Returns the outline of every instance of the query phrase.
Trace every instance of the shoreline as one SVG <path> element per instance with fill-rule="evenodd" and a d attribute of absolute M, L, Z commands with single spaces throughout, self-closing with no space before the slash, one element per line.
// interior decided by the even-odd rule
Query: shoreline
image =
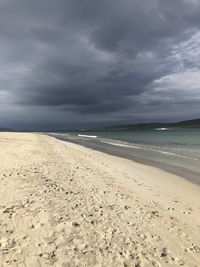
<path fill-rule="evenodd" d="M 61 140 L 65 142 L 69 142 L 75 144 L 83 146 L 83 147 L 91 149 L 95 151 L 99 151 L 107 154 L 125 159 L 138 163 L 145 165 L 151 166 L 164 171 L 175 175 L 181 177 L 181 178 L 190 182 L 198 186 L 200 186 L 200 181 L 199 177 L 200 173 L 190 170 L 187 169 L 180 166 L 173 166 L 169 164 L 165 163 L 157 162 L 153 160 L 137 158 L 136 156 L 132 156 L 128 153 L 125 152 L 121 150 L 112 149 L 112 145 L 105 145 L 103 146 L 101 142 L 101 147 L 97 145 L 95 146 L 92 144 L 88 142 L 83 142 L 74 139 L 72 140 L 65 137 L 57 136 L 49 134 L 46 135 L 56 138 L 55 139 Z"/>
<path fill-rule="evenodd" d="M 182 176 L 150 164 L 146 164 L 142 162 L 128 158 L 113 154 L 107 153 L 103 151 L 92 148 L 82 145 L 69 141 L 58 139 L 60 138 L 52 137 L 54 138 L 61 142 L 61 144 L 68 146 L 72 146 L 72 148 L 78 150 L 78 151 L 89 152 L 95 156 L 97 156 L 97 155 L 101 158 L 106 158 L 106 159 L 114 161 L 114 162 L 123 164 L 132 168 L 141 169 L 147 171 L 146 175 L 143 171 L 143 175 L 146 176 L 149 172 L 151 177 L 153 175 L 158 175 L 165 176 L 166 180 L 163 181 L 159 180 L 159 182 L 168 182 L 170 187 L 174 183 L 185 187 L 186 191 L 191 189 L 200 193 L 200 188 L 199 184 L 195 183 L 190 180 L 185 178 Z M 155 179 L 157 184 L 158 179 Z M 149 181 L 153 183 L 153 180 Z"/>
<path fill-rule="evenodd" d="M 1 224 L 0 239 L 0 265 L 46 267 L 51 265 L 57 267 L 63 266 L 128 267 L 176 267 L 180 266 L 195 267 L 200 265 L 200 238 L 199 234 L 200 226 L 200 191 L 199 187 L 179 177 L 156 168 L 94 150 L 69 142 L 65 142 L 46 135 L 29 133 L 0 133 L 0 220 Z"/>

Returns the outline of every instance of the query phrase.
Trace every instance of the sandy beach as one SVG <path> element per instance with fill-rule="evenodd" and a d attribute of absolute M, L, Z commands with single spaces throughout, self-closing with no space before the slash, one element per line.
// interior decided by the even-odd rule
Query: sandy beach
<path fill-rule="evenodd" d="M 59 266 L 63 267 L 88 266 L 96 267 L 101 266 L 147 267 L 154 266 L 177 266 L 196 267 L 200 266 L 200 188 L 182 178 L 150 166 L 144 165 L 125 159 L 109 155 L 74 144 L 58 140 L 52 137 L 40 134 L 22 133 L 0 133 L 0 266 L 34 267 L 43 266 Z"/>

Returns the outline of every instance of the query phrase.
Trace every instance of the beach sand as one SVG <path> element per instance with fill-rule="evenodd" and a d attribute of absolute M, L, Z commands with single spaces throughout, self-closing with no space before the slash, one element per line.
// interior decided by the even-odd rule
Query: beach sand
<path fill-rule="evenodd" d="M 78 145 L 61 141 L 54 138 L 40 134 L 22 133 L 0 133 L 0 266 L 36 267 L 41 266 L 106 266 L 142 267 L 159 266 L 200 266 L 200 190 L 198 186 L 194 185 L 183 179 L 158 169 L 82 147 Z"/>

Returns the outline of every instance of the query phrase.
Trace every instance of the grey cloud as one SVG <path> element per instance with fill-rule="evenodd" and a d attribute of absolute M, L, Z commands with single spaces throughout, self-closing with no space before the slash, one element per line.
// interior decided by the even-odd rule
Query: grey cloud
<path fill-rule="evenodd" d="M 80 116 L 84 119 L 87 125 L 105 120 L 114 121 L 120 121 L 128 118 L 134 120 L 147 118 L 152 114 L 152 120 L 159 118 L 156 112 L 161 116 L 163 107 L 174 107 L 174 116 L 180 118 L 180 109 L 187 118 L 187 108 L 182 109 L 184 99 L 183 94 L 189 99 L 195 116 L 197 106 L 192 97 L 195 92 L 188 93 L 177 78 L 183 73 L 189 73 L 195 69 L 198 73 L 200 56 L 198 52 L 200 17 L 200 6 L 197 2 L 190 0 L 155 0 L 151 1 L 141 0 L 87 0 L 83 1 L 75 0 L 46 0 L 42 1 L 12 0 L 0 1 L 0 58 L 0 84 L 1 100 L 4 104 L 3 111 L 10 119 L 9 111 L 11 107 L 21 110 L 19 117 L 24 119 L 23 126 L 27 120 L 27 113 L 34 117 L 34 123 L 40 125 L 50 116 L 64 125 L 73 119 L 73 125 L 81 123 Z M 163 89 L 167 86 L 165 77 L 177 79 L 172 86 L 170 82 L 171 89 L 164 92 L 158 89 L 156 81 L 160 80 Z M 34 109 L 40 109 L 42 114 L 34 113 Z M 3 122 L 7 120 L 6 115 L 0 117 Z M 187 83 L 189 87 L 193 85 L 192 81 Z M 189 111 L 188 116 L 192 116 Z"/>

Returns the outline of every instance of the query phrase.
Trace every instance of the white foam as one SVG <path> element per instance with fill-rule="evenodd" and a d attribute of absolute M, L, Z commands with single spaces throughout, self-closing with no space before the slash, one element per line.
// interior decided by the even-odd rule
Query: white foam
<path fill-rule="evenodd" d="M 97 136 L 90 135 L 86 135 L 78 134 L 79 137 L 94 138 L 97 138 Z"/>
<path fill-rule="evenodd" d="M 169 130 L 169 128 L 157 128 L 154 130 L 163 131 Z"/>
<path fill-rule="evenodd" d="M 200 160 L 195 158 L 189 157 L 187 157 L 180 154 L 172 153 L 174 152 L 169 152 L 161 150 L 154 149 L 149 147 L 139 146 L 137 146 L 129 144 L 118 143 L 110 141 L 100 140 L 101 142 L 109 144 L 115 146 L 123 147 L 132 148 L 140 150 L 146 150 L 155 152 L 159 153 L 173 156 L 181 158 L 188 159 L 196 161 L 198 161 Z"/>

